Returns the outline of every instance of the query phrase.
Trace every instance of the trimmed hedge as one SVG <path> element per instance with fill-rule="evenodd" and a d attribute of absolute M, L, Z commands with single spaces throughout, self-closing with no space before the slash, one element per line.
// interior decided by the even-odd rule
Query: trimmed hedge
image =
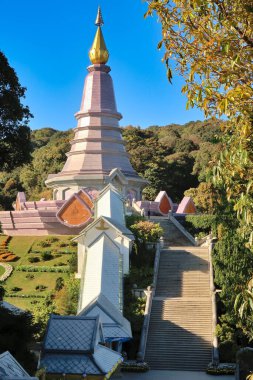
<path fill-rule="evenodd" d="M 19 294 L 11 294 L 7 293 L 6 292 L 5 297 L 14 298 L 46 298 L 46 295 L 39 295 L 31 294 L 29 295 L 25 294 L 19 295 L 21 294 L 17 295 Z"/>
<path fill-rule="evenodd" d="M 25 272 L 43 272 L 65 273 L 69 273 L 70 268 L 68 267 L 70 266 L 62 267 L 58 267 L 40 266 L 24 265 L 20 265 L 15 268 L 16 271 Z"/>

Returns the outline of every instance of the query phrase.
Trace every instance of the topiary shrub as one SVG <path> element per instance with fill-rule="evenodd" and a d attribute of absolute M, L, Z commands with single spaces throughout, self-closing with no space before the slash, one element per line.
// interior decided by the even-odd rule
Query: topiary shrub
<path fill-rule="evenodd" d="M 70 244 L 69 243 L 62 241 L 59 243 L 59 247 L 66 247 Z"/>
<path fill-rule="evenodd" d="M 64 286 L 64 279 L 62 277 L 58 277 L 56 280 L 55 289 L 56 291 L 60 291 Z"/>
<path fill-rule="evenodd" d="M 43 291 L 48 288 L 46 287 L 48 286 L 46 286 L 42 284 L 38 285 L 35 287 L 35 290 L 39 291 Z"/>
<path fill-rule="evenodd" d="M 75 273 L 77 270 L 77 256 L 76 254 L 72 254 L 71 258 L 68 261 L 69 267 L 70 269 L 70 273 Z"/>
<path fill-rule="evenodd" d="M 49 252 L 43 252 L 41 255 L 43 261 L 47 261 L 53 259 L 53 255 Z"/>
<path fill-rule="evenodd" d="M 30 274 L 28 274 L 25 276 L 26 278 L 31 280 L 34 279 L 34 275 L 29 273 Z"/>
<path fill-rule="evenodd" d="M 14 287 L 10 289 L 12 290 L 10 291 L 17 292 L 22 290 L 22 288 L 18 287 Z"/>

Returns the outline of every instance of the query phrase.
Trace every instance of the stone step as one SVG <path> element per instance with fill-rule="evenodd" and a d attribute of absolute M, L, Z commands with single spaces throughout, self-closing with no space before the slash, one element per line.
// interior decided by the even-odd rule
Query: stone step
<path fill-rule="evenodd" d="M 156 290 L 152 305 L 145 358 L 153 369 L 196 370 L 205 370 L 211 359 L 212 348 L 211 344 L 213 336 L 212 333 L 212 314 L 209 271 L 209 257 L 207 248 L 177 246 L 163 251 L 161 253 L 159 265 Z"/>

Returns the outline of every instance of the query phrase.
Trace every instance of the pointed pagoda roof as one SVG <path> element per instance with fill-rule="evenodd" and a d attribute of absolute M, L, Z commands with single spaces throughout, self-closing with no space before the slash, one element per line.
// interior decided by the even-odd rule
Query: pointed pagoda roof
<path fill-rule="evenodd" d="M 101 9 L 99 8 L 96 20 L 97 30 L 89 55 L 92 63 L 88 68 L 88 74 L 86 78 L 83 93 L 80 110 L 75 115 L 77 122 L 77 126 L 74 130 L 75 133 L 74 138 L 71 142 L 71 148 L 67 155 L 67 160 L 61 172 L 57 174 L 50 174 L 46 181 L 46 185 L 57 190 L 66 187 L 90 187 L 95 181 L 99 181 L 103 184 L 106 183 L 113 169 L 118 168 L 124 174 L 131 185 L 140 189 L 146 186 L 147 181 L 140 177 L 133 168 L 130 162 L 129 155 L 126 151 L 119 126 L 119 121 L 122 117 L 117 108 L 112 78 L 109 73 L 112 70 L 106 64 L 109 58 L 109 53 L 107 49 L 101 28 L 104 22 L 102 16 Z"/>

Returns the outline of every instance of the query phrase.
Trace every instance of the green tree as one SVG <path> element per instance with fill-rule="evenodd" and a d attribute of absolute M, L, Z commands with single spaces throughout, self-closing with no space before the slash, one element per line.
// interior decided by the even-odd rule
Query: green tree
<path fill-rule="evenodd" d="M 188 98 L 187 107 L 197 106 L 203 110 L 206 116 L 216 116 L 226 115 L 228 122 L 222 126 L 223 141 L 224 146 L 214 174 L 216 185 L 225 190 L 228 201 L 232 200 L 235 211 L 240 222 L 241 233 L 248 237 L 249 243 L 253 243 L 253 184 L 252 180 L 253 168 L 253 142 L 252 138 L 253 128 L 253 25 L 253 13 L 252 0 L 172 0 L 153 0 L 147 1 L 148 7 L 147 16 L 156 12 L 162 25 L 162 38 L 157 48 L 165 47 L 164 61 L 167 66 L 167 73 L 170 83 L 172 79 L 172 67 L 182 75 L 186 82 L 182 89 Z M 174 60 L 175 66 L 171 65 Z"/>
<path fill-rule="evenodd" d="M 18 78 L 14 70 L 10 65 L 4 53 L 0 51 L 0 149 L 1 153 L 0 158 L 0 171 L 5 170 L 10 170 L 30 160 L 31 145 L 30 140 L 30 129 L 28 125 L 31 115 L 28 107 L 23 105 L 21 102 L 25 95 L 26 89 L 20 85 Z"/>
<path fill-rule="evenodd" d="M 37 331 L 37 326 L 33 325 L 32 320 L 31 314 L 23 312 L 19 314 L 13 313 L 9 310 L 3 307 L 0 307 L 0 354 L 8 350 L 24 367 L 27 370 L 31 373 L 34 373 L 36 368 L 36 361 L 34 355 L 30 353 L 29 345 L 34 342 L 34 337 Z"/>

